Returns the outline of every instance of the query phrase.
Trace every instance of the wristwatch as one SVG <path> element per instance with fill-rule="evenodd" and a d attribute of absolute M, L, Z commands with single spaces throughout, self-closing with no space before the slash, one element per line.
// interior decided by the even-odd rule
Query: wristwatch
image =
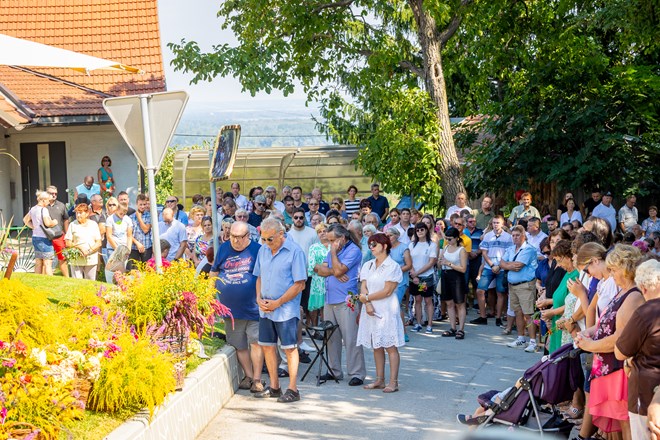
<path fill-rule="evenodd" d="M 370 302 L 369 299 L 369 294 L 368 293 L 364 296 L 366 297 L 366 301 L 367 303 Z"/>

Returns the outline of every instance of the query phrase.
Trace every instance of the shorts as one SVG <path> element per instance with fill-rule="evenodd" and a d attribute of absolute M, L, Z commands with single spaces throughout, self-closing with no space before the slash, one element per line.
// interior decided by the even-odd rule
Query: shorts
<path fill-rule="evenodd" d="M 484 269 L 482 273 L 481 277 L 478 283 L 478 289 L 480 290 L 487 291 L 492 281 L 495 280 L 496 282 L 496 292 L 502 294 L 506 293 L 506 287 L 504 284 L 504 271 L 500 270 L 497 275 L 493 273 L 491 269 Z"/>
<path fill-rule="evenodd" d="M 443 301 L 452 301 L 457 304 L 461 304 L 465 303 L 467 291 L 467 285 L 464 273 L 453 270 L 443 270 L 441 280 L 442 286 L 440 298 Z"/>
<path fill-rule="evenodd" d="M 55 254 L 57 255 L 57 259 L 61 262 L 66 260 L 62 252 L 66 247 L 64 236 L 51 240 L 54 248 Z"/>
<path fill-rule="evenodd" d="M 409 284 L 410 294 L 412 296 L 432 297 L 435 291 L 435 286 L 434 279 L 433 275 L 426 277 L 420 277 L 420 283 L 416 284 L 411 281 Z M 423 284 L 426 288 L 419 289 Z"/>
<path fill-rule="evenodd" d="M 34 249 L 35 254 L 35 258 L 40 259 L 49 260 L 54 258 L 54 248 L 52 243 L 49 239 L 42 237 L 36 237 L 32 236 L 32 242 Z"/>
<path fill-rule="evenodd" d="M 305 283 L 305 286 L 302 292 L 301 301 L 301 305 L 303 309 L 304 312 L 309 312 L 309 303 L 310 293 L 312 278 L 308 277 Z"/>
<path fill-rule="evenodd" d="M 227 343 L 232 346 L 237 350 L 247 350 L 251 344 L 258 343 L 259 335 L 259 321 L 242 319 L 235 319 L 233 322 L 233 328 L 231 319 L 225 319 L 225 330 Z"/>
<path fill-rule="evenodd" d="M 509 284 L 509 294 L 510 308 L 515 311 L 521 310 L 524 315 L 532 315 L 534 311 L 536 295 L 535 283 L 533 279 L 532 281 L 527 282 L 516 285 Z"/>
<path fill-rule="evenodd" d="M 394 292 L 397 295 L 399 303 L 401 303 L 405 295 L 405 293 L 408 288 L 408 284 L 407 283 L 405 284 L 399 284 L 396 288 Z"/>
<path fill-rule="evenodd" d="M 295 317 L 285 321 L 279 322 L 273 321 L 267 318 L 260 318 L 259 323 L 259 331 L 258 344 L 264 346 L 277 346 L 278 337 L 279 338 L 282 349 L 291 349 L 297 347 L 297 334 L 299 318 Z"/>

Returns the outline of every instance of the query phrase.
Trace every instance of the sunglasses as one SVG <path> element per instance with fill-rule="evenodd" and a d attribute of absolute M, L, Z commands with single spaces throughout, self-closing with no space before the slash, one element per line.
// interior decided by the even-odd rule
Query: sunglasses
<path fill-rule="evenodd" d="M 369 248 L 371 249 L 375 248 L 378 244 L 377 242 L 370 242 L 368 245 Z"/>
<path fill-rule="evenodd" d="M 254 205 L 258 206 L 262 206 L 265 204 L 261 202 L 254 202 Z"/>
<path fill-rule="evenodd" d="M 267 237 L 269 238 L 263 237 L 262 236 L 262 240 L 266 242 L 271 243 L 276 239 L 276 236 L 272 236 L 274 237 Z"/>
<path fill-rule="evenodd" d="M 175 203 L 178 201 L 174 200 L 166 200 L 166 203 Z"/>
<path fill-rule="evenodd" d="M 294 216 L 293 219 L 296 220 L 301 220 L 305 218 L 301 216 L 300 216 Z"/>

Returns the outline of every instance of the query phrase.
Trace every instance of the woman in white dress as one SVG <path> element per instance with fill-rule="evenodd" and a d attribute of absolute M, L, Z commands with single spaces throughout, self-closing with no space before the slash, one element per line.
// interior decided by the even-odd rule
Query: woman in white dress
<path fill-rule="evenodd" d="M 375 259 L 363 264 L 360 275 L 361 285 L 359 298 L 363 305 L 360 316 L 357 340 L 357 344 L 374 350 L 374 356 L 376 367 L 376 378 L 374 382 L 365 386 L 364 389 L 382 389 L 384 393 L 390 393 L 398 391 L 398 375 L 400 359 L 398 347 L 405 345 L 403 324 L 400 317 L 398 297 L 394 293 L 402 278 L 402 272 L 400 267 L 389 255 L 391 247 L 390 239 L 384 234 L 373 234 L 368 241 L 368 245 Z M 384 374 L 385 366 L 385 349 L 388 354 L 390 362 L 390 382 L 385 386 Z"/>

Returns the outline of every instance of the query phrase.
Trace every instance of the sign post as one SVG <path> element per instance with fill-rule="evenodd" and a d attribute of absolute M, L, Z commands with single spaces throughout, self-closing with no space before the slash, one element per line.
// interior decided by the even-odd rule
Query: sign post
<path fill-rule="evenodd" d="M 213 150 L 210 152 L 209 163 L 209 170 L 211 197 L 217 201 L 216 192 L 216 182 L 222 180 L 228 179 L 232 172 L 240 140 L 241 129 L 241 125 L 229 125 L 227 126 L 222 126 L 218 133 Z M 218 225 L 217 214 L 217 210 L 212 217 L 214 240 L 213 244 L 216 254 L 219 247 L 219 236 L 222 226 Z"/>
<path fill-rule="evenodd" d="M 180 119 L 188 99 L 187 93 L 182 91 L 174 91 L 112 98 L 108 98 L 103 101 L 104 108 L 142 167 L 146 170 L 149 189 L 150 207 L 153 243 L 153 252 L 157 270 L 161 271 L 162 263 L 156 199 L 155 174 L 162 163 L 168 146 Z"/>

